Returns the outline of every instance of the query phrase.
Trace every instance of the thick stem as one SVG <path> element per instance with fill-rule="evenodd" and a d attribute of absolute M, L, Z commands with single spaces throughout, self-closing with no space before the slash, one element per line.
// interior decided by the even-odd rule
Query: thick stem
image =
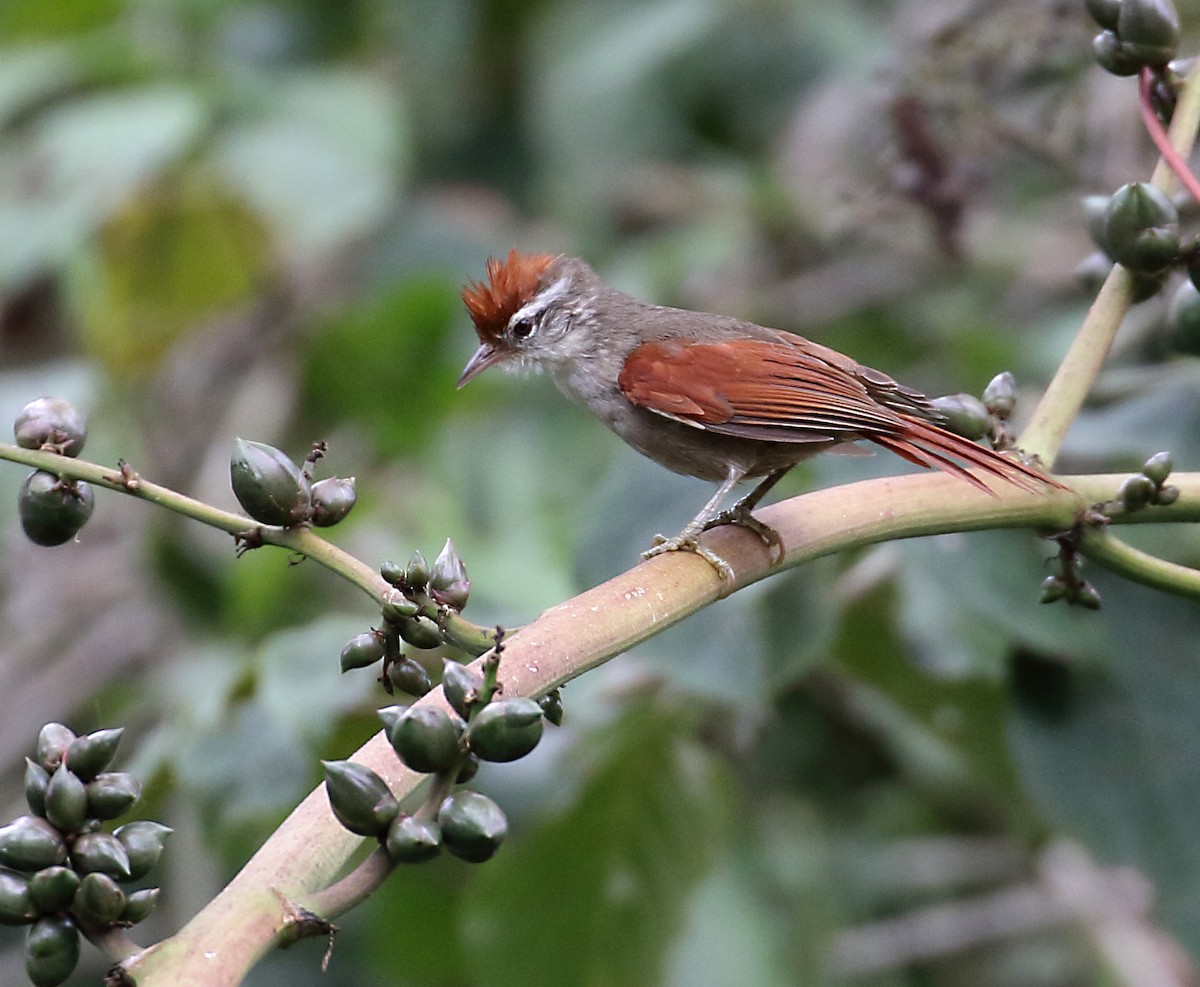
<path fill-rule="evenodd" d="M 1113 270 L 1101 288 L 1079 331 L 1036 409 L 1018 444 L 1025 452 L 1038 457 L 1048 466 L 1053 465 L 1067 433 L 1091 389 L 1131 302 L 1130 274 L 1118 264 Z M 1193 146 L 1200 121 L 1200 60 L 1190 73 L 1178 100 L 1169 131 L 1170 144 L 1185 160 Z M 1167 162 L 1159 161 L 1150 181 L 1169 194 L 1173 193 L 1177 179 Z"/>
<path fill-rule="evenodd" d="M 733 585 L 723 584 L 712 565 L 684 551 L 658 556 L 550 610 L 505 638 L 499 676 L 506 696 L 537 696 L 608 660 L 728 594 L 785 568 L 845 549 L 887 540 L 957 531 L 997 528 L 1071 529 L 1090 505 L 1113 499 L 1126 474 L 1062 478 L 1076 491 L 1050 490 L 1037 496 L 1008 486 L 990 497 L 949 476 L 928 474 L 873 480 L 808 494 L 764 509 L 759 516 L 780 534 L 786 551 L 784 564 L 772 567 L 769 553 L 757 537 L 738 529 L 720 528 L 703 535 L 703 541 L 731 564 Z M 133 958 L 126 967 L 141 987 L 229 987 L 238 984 L 289 921 L 280 899 L 312 906 L 362 842 L 333 820 L 323 788 L 318 788 L 294 811 L 231 883 L 177 935 Z M 425 777 L 404 769 L 381 733 L 351 757 L 377 772 L 403 801 Z M 1113 523 L 1200 520 L 1200 474 L 1172 474 L 1182 494 L 1174 504 L 1121 516 Z M 1038 573 L 1030 573 L 1030 600 L 1036 599 Z M 440 689 L 419 701 L 444 703 Z"/>

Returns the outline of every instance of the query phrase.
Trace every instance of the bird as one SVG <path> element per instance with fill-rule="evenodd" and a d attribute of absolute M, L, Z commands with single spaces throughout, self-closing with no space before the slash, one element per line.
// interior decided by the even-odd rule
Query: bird
<path fill-rule="evenodd" d="M 704 531 L 723 524 L 738 524 L 756 533 L 778 559 L 783 557 L 779 534 L 751 514 L 765 495 L 794 465 L 820 452 L 852 452 L 859 441 L 873 443 L 920 467 L 940 469 L 992 495 L 984 476 L 1034 492 L 1062 485 L 1032 466 L 984 447 L 944 428 L 943 419 L 929 397 L 838 351 L 798 335 L 729 316 L 649 304 L 607 285 L 582 258 L 546 253 L 525 253 L 512 249 L 504 259 L 488 258 L 484 280 L 467 282 L 461 294 L 480 343 L 457 380 L 459 389 L 490 367 L 546 372 L 563 395 L 584 405 L 631 447 L 669 470 L 719 484 L 714 495 L 675 537 L 656 535 L 644 558 L 685 549 L 706 559 L 724 579 L 733 575 L 727 562 L 697 540 Z M 719 509 L 734 487 L 747 477 L 760 482 L 729 509 Z"/>

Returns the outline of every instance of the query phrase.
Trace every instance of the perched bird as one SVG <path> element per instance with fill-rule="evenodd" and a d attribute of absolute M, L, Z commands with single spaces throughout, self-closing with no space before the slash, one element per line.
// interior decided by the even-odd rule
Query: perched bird
<path fill-rule="evenodd" d="M 822 451 L 844 451 L 857 440 L 872 442 L 919 466 L 938 468 L 991 493 L 981 474 L 1033 491 L 1060 484 L 1031 467 L 976 444 L 939 426 L 941 417 L 926 396 L 834 350 L 791 333 L 725 316 L 647 304 L 605 284 L 582 259 L 548 254 L 522 254 L 513 249 L 505 260 L 489 259 L 484 281 L 467 284 L 462 296 L 481 343 L 458 379 L 459 388 L 491 366 L 545 370 L 566 396 L 585 405 L 630 446 L 670 470 L 721 484 L 714 495 L 675 538 L 658 537 L 646 556 L 682 549 L 697 552 L 728 577 L 729 565 L 696 541 L 702 531 L 729 522 L 753 529 L 771 548 L 779 548 L 778 534 L 750 513 L 774 484 L 798 462 Z M 754 489 L 727 511 L 717 510 L 732 488 L 746 477 L 763 477 Z"/>

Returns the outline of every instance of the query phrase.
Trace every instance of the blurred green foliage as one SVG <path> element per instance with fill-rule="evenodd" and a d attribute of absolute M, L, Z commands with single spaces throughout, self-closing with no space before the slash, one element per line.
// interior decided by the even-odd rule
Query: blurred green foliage
<path fill-rule="evenodd" d="M 0 417 L 45 392 L 73 399 L 92 414 L 88 453 L 231 508 L 225 468 L 235 435 L 275 443 L 299 457 L 315 438 L 330 440 L 329 469 L 358 477 L 359 508 L 331 537 L 371 564 L 435 551 L 451 534 L 473 575 L 471 618 L 513 625 L 631 564 L 656 530 L 676 531 L 707 491 L 641 460 L 541 380 L 485 379 L 456 394 L 453 382 L 473 343 L 457 289 L 512 245 L 584 254 L 612 281 L 651 300 L 737 314 L 808 334 L 932 392 L 979 391 L 995 371 L 1014 369 L 1029 395 L 1049 377 L 1088 303 L 1071 270 L 1089 251 L 1076 198 L 1146 176 L 1153 157 L 1136 128 L 1133 89 L 1091 69 L 1083 4 L 764 0 L 339 0 L 9 0 L 0 12 Z M 528 760 L 480 775 L 514 823 L 509 846 L 481 870 L 447 861 L 402 873 L 343 921 L 330 975 L 358 985 L 660 984 L 1055 985 L 1105 982 L 1079 923 L 972 939 L 964 925 L 932 954 L 900 936 L 875 966 L 848 946 L 880 923 L 1041 880 L 1044 846 L 1079 839 L 1099 864 L 1136 866 L 1158 892 L 1152 919 L 1199 956 L 1194 823 L 1200 804 L 1197 606 L 1093 574 L 1106 606 L 1095 615 L 1035 604 L 1050 548 L 1028 534 L 955 535 L 824 560 L 733 597 L 568 687 L 566 725 Z M 201 907 L 318 778 L 317 757 L 344 757 L 375 730 L 381 694 L 366 674 L 337 677 L 340 643 L 376 619 L 361 598 L 315 567 L 260 552 L 235 560 L 229 539 L 109 495 L 77 544 L 46 551 L 22 543 L 14 512 L 20 469 L 0 467 L 0 739 L 9 805 L 18 801 L 20 760 L 44 720 L 65 719 L 79 731 L 124 722 L 151 813 L 177 829 L 155 935 L 167 935 Z M 1169 356 L 1158 301 L 1131 316 L 1095 399 L 1071 433 L 1064 468 L 1131 468 L 1162 447 L 1187 469 L 1200 462 L 1200 364 Z M 921 175 L 896 108 L 911 98 L 960 220 L 943 229 L 912 193 Z M 253 985 L 327 983 L 308 943 L 262 963 Z M 891 463 L 831 457 L 796 470 L 787 492 L 899 468 Z M 1199 564 L 1197 532 L 1142 530 L 1137 543 Z M 18 935 L 0 936 L 0 983 L 20 983 Z M 94 953 L 74 983 L 96 982 L 103 965 Z"/>

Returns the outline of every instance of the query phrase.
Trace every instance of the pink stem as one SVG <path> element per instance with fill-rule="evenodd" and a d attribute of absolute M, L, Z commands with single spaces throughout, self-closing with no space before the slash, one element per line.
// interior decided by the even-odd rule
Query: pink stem
<path fill-rule="evenodd" d="M 1190 169 L 1187 163 L 1171 144 L 1151 102 L 1151 89 L 1156 76 L 1150 67 L 1143 67 L 1139 79 L 1139 104 L 1143 121 L 1150 136 L 1161 156 L 1196 202 L 1200 203 L 1200 183 Z"/>

